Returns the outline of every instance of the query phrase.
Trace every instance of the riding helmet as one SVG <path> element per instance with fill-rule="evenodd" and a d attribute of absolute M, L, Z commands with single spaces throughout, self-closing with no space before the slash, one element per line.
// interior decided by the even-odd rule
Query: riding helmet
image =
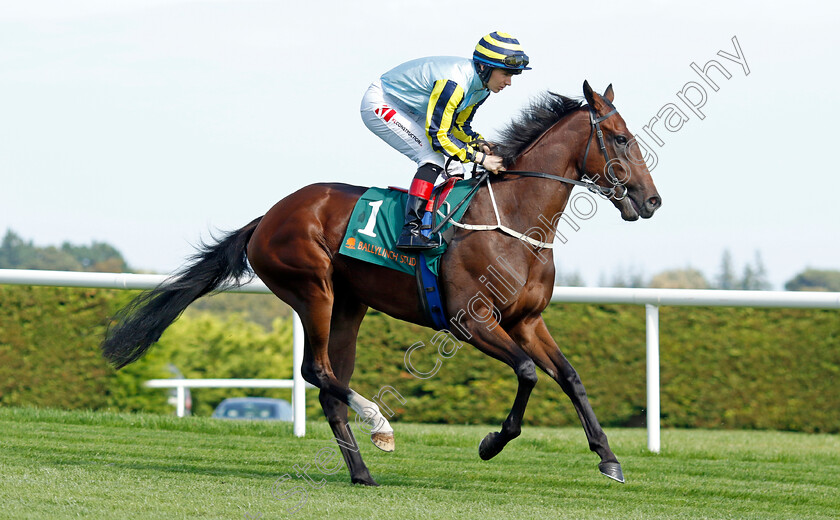
<path fill-rule="evenodd" d="M 530 70 L 528 57 L 517 39 L 507 33 L 495 31 L 485 36 L 476 45 L 473 55 L 473 60 L 477 63 L 482 63 L 490 66 L 481 71 L 477 68 L 483 82 L 487 82 L 493 68 L 500 68 L 510 71 L 514 74 L 519 74 L 524 70 Z"/>

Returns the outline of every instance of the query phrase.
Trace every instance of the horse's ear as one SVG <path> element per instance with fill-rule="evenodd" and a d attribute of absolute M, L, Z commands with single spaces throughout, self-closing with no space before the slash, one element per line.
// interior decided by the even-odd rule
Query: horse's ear
<path fill-rule="evenodd" d="M 605 91 L 603 95 L 603 97 L 612 102 L 614 101 L 614 93 L 613 89 L 612 84 L 610 84 Z"/>
<path fill-rule="evenodd" d="M 588 104 L 594 108 L 595 106 L 594 93 L 592 89 L 587 80 L 585 80 L 583 84 L 583 90 L 584 96 Z"/>

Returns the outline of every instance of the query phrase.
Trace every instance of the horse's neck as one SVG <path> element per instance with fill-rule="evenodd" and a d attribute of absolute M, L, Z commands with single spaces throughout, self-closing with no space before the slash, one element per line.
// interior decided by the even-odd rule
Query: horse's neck
<path fill-rule="evenodd" d="M 588 129 L 586 114 L 581 113 L 572 115 L 561 121 L 549 130 L 511 166 L 510 170 L 537 171 L 575 180 L 581 180 L 577 165 L 584 148 Z M 565 208 L 572 190 L 572 185 L 555 180 L 529 177 L 522 177 L 505 185 L 506 198 L 512 197 L 516 201 L 515 210 L 508 218 L 522 229 L 529 229 L 535 226 L 552 233 L 556 231 L 546 223 L 555 223 Z"/>

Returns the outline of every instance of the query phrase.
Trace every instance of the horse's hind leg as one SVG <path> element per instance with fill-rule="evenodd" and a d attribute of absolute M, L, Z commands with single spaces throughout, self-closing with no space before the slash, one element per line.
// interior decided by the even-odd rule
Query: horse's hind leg
<path fill-rule="evenodd" d="M 343 297 L 337 294 L 333 305 L 329 343 L 329 357 L 336 377 L 343 385 L 348 385 L 353 372 L 355 363 L 356 341 L 359 327 L 365 315 L 367 307 L 350 297 Z M 371 476 L 359 452 L 359 446 L 348 423 L 348 405 L 329 394 L 326 390 L 321 390 L 319 396 L 321 405 L 340 448 L 341 452 L 349 471 L 353 483 L 374 486 L 378 485 Z"/>
<path fill-rule="evenodd" d="M 281 228 L 273 229 L 277 223 L 265 218 L 260 225 L 265 224 L 267 232 L 263 234 L 259 226 L 253 240 L 249 244 L 248 257 L 254 270 L 274 294 L 291 306 L 300 317 L 304 331 L 304 357 L 301 370 L 304 379 L 365 417 L 366 422 L 372 423 L 371 440 L 379 448 L 385 451 L 394 451 L 393 429 L 379 410 L 378 406 L 350 389 L 347 384 L 335 376 L 330 358 L 329 349 L 333 309 L 336 298 L 331 257 L 318 244 L 317 238 L 308 236 L 301 240 L 295 238 L 301 226 L 288 231 Z M 284 232 L 292 238 L 276 239 L 283 247 L 272 242 L 274 236 L 285 237 Z M 342 322 L 341 317 L 337 317 L 336 323 Z"/>
<path fill-rule="evenodd" d="M 331 330 L 334 325 L 339 338 L 348 333 L 343 329 L 346 319 L 341 289 L 334 286 L 328 261 L 324 261 L 324 271 L 314 269 L 312 260 L 307 271 L 300 270 L 293 276 L 282 276 L 275 272 L 266 270 L 257 271 L 261 278 L 278 297 L 285 301 L 299 314 L 304 330 L 304 357 L 301 370 L 304 379 L 328 395 L 351 407 L 371 425 L 371 442 L 384 451 L 393 451 L 395 446 L 393 430 L 375 403 L 369 401 L 351 389 L 347 385 L 352 369 L 346 375 L 346 380 L 339 380 L 334 371 L 330 352 Z M 347 361 L 340 358 L 336 368 Z M 358 322 L 352 328 L 357 331 Z M 355 302 L 357 311 L 359 303 Z M 333 316 L 334 309 L 338 314 Z"/>
<path fill-rule="evenodd" d="M 303 304 L 291 304 L 300 316 L 305 335 L 305 346 L 303 363 L 301 369 L 303 379 L 352 408 L 358 414 L 362 415 L 371 426 L 371 440 L 376 446 L 384 451 L 393 451 L 395 446 L 393 430 L 389 423 L 381 413 L 377 405 L 349 388 L 346 382 L 339 380 L 333 369 L 329 350 L 334 299 L 331 283 L 329 283 L 328 298 L 319 298 L 314 291 L 308 294 L 308 300 Z M 342 316 L 338 315 L 335 320 L 337 324 L 342 321 Z M 339 326 L 338 334 L 342 333 Z"/>
<path fill-rule="evenodd" d="M 512 336 L 516 338 L 540 368 L 556 381 L 571 400 L 579 417 L 587 437 L 590 449 L 601 457 L 599 468 L 604 475 L 620 482 L 624 482 L 624 476 L 620 465 L 609 445 L 607 437 L 594 413 L 578 374 L 562 353 L 541 318 L 534 321 L 522 321 L 518 327 L 511 331 Z"/>

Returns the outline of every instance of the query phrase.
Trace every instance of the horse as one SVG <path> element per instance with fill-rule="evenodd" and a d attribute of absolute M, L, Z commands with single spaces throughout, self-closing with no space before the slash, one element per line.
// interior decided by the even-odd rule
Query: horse
<path fill-rule="evenodd" d="M 609 200 L 626 222 L 651 217 L 662 202 L 635 140 L 612 103 L 615 95 L 611 84 L 602 95 L 583 82 L 584 101 L 548 92 L 533 102 L 504 131 L 493 152 L 503 157 L 507 171 L 491 177 L 489 184 L 481 186 L 460 222 L 475 225 L 504 219 L 508 232 L 457 229 L 443 257 L 438 278 L 452 336 L 511 366 L 519 383 L 511 409 L 499 432 L 491 432 L 479 443 L 479 457 L 489 461 L 518 435 L 530 393 L 537 382 L 537 366 L 560 386 L 577 411 L 591 450 L 600 457 L 599 470 L 608 477 L 624 483 L 623 471 L 594 412 L 581 380 L 552 337 L 540 315 L 552 298 L 555 270 L 550 242 L 576 183 L 610 193 Z M 194 257 L 165 283 L 137 297 L 114 317 L 101 346 L 103 356 L 118 369 L 139 359 L 191 302 L 207 293 L 243 283 L 255 274 L 300 316 L 305 334 L 302 374 L 306 381 L 319 388 L 319 399 L 354 484 L 377 486 L 361 456 L 348 423 L 348 406 L 369 421 L 371 440 L 379 449 L 394 451 L 394 430 L 375 404 L 350 388 L 349 383 L 354 370 L 357 334 L 369 307 L 401 320 L 426 326 L 432 326 L 422 307 L 414 276 L 338 254 L 352 210 L 367 188 L 339 183 L 320 183 L 306 186 L 279 201 L 267 212 L 240 229 L 227 234 L 212 245 L 202 244 Z M 493 266 L 511 273 L 503 290 L 488 283 L 485 270 Z"/>

